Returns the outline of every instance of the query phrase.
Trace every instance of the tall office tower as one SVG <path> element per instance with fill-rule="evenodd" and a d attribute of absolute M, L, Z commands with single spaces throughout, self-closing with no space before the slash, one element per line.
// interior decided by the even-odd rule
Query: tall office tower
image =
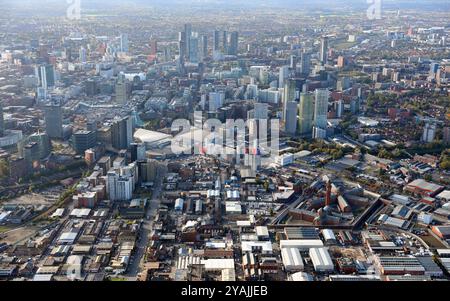
<path fill-rule="evenodd" d="M 84 83 L 84 90 L 87 96 L 93 96 L 97 94 L 98 92 L 98 84 L 96 80 L 91 78 L 88 78 Z"/>
<path fill-rule="evenodd" d="M 72 137 L 72 144 L 77 154 L 84 154 L 85 151 L 90 148 L 94 147 L 96 144 L 96 132 L 92 131 L 88 131 L 80 130 L 76 132 L 75 132 Z"/>
<path fill-rule="evenodd" d="M 146 157 L 146 150 L 145 143 L 131 143 L 130 146 L 131 162 L 132 162 L 140 160 L 144 160 Z"/>
<path fill-rule="evenodd" d="M 215 30 L 214 32 L 213 43 L 213 51 L 215 52 L 220 51 L 220 31 Z"/>
<path fill-rule="evenodd" d="M 119 78 L 116 84 L 115 85 L 115 99 L 117 103 L 122 104 L 126 104 L 128 101 L 128 94 L 127 83 L 126 79 L 122 76 L 119 76 Z"/>
<path fill-rule="evenodd" d="M 128 201 L 132 199 L 132 195 L 134 190 L 134 181 L 133 177 L 127 176 L 123 176 L 118 173 L 114 171 L 109 171 L 107 174 L 107 190 L 110 201 Z"/>
<path fill-rule="evenodd" d="M 285 127 L 285 131 L 286 133 L 291 135 L 295 135 L 297 130 L 297 115 L 298 103 L 295 101 L 288 101 L 286 104 L 286 114 Z"/>
<path fill-rule="evenodd" d="M 111 133 L 112 147 L 118 150 L 128 149 L 133 140 L 133 129 L 132 120 L 131 116 L 126 117 L 114 120 L 111 126 Z"/>
<path fill-rule="evenodd" d="M 279 88 L 283 88 L 285 83 L 285 81 L 289 76 L 289 66 L 282 66 L 280 67 L 279 76 Z"/>
<path fill-rule="evenodd" d="M 3 110 L 3 106 L 0 102 L 0 137 L 3 137 L 4 133 L 4 121 Z"/>
<path fill-rule="evenodd" d="M 228 53 L 228 35 L 227 31 L 223 31 L 223 53 Z"/>
<path fill-rule="evenodd" d="M 329 91 L 326 89 L 316 89 L 315 94 L 314 120 L 314 126 L 325 130 L 327 129 L 327 119 L 328 105 Z"/>
<path fill-rule="evenodd" d="M 209 112 L 216 112 L 219 108 L 223 106 L 225 99 L 225 94 L 222 92 L 210 92 L 209 95 Z"/>
<path fill-rule="evenodd" d="M 290 69 L 294 70 L 295 72 L 297 65 L 297 57 L 295 55 L 291 55 L 290 58 Z"/>
<path fill-rule="evenodd" d="M 328 50 L 328 37 L 322 37 L 321 39 L 320 52 L 320 56 L 319 58 L 321 63 L 324 64 L 327 62 Z"/>
<path fill-rule="evenodd" d="M 188 56 L 189 55 L 191 46 L 190 45 L 190 38 L 192 34 L 192 25 L 188 23 L 189 24 L 185 24 L 184 28 L 185 38 L 185 52 Z"/>
<path fill-rule="evenodd" d="M 189 53 L 189 61 L 193 63 L 198 63 L 199 61 L 199 44 L 198 33 L 191 33 L 191 35 L 189 39 L 190 50 Z"/>
<path fill-rule="evenodd" d="M 28 172 L 32 172 L 37 162 L 38 165 L 39 159 L 39 147 L 38 143 L 34 142 L 31 142 L 29 143 L 23 147 L 22 152 L 24 158 L 26 163 L 26 167 Z"/>
<path fill-rule="evenodd" d="M 268 104 L 266 103 L 256 103 L 255 102 L 254 107 L 253 119 L 257 120 L 266 119 L 268 118 Z"/>
<path fill-rule="evenodd" d="M 309 53 L 303 52 L 301 54 L 301 64 L 300 69 L 301 74 L 306 76 L 309 75 L 311 66 L 311 61 Z"/>
<path fill-rule="evenodd" d="M 120 51 L 123 52 L 128 52 L 129 50 L 128 39 L 128 35 L 126 34 L 121 34 L 119 38 L 120 40 Z"/>
<path fill-rule="evenodd" d="M 231 33 L 230 41 L 230 45 L 228 50 L 228 54 L 231 55 L 237 55 L 238 53 L 238 45 L 239 35 L 237 31 L 235 31 Z"/>
<path fill-rule="evenodd" d="M 158 51 L 158 47 L 156 38 L 153 38 L 153 36 L 150 40 L 149 47 L 150 45 L 150 55 L 156 55 Z"/>
<path fill-rule="evenodd" d="M 202 35 L 201 38 L 201 59 L 204 60 L 208 57 L 208 36 L 206 35 Z"/>
<path fill-rule="evenodd" d="M 184 58 L 186 54 L 186 36 L 185 32 L 179 32 L 178 45 L 179 43 L 179 52 L 180 58 Z"/>
<path fill-rule="evenodd" d="M 423 133 L 422 136 L 422 142 L 430 143 L 434 141 L 436 133 L 436 124 L 428 123 L 426 123 L 424 127 Z"/>
<path fill-rule="evenodd" d="M 79 51 L 79 60 L 81 63 L 85 63 L 87 60 L 87 52 L 85 48 L 83 47 L 81 47 Z"/>
<path fill-rule="evenodd" d="M 39 80 L 39 84 L 41 88 L 47 89 L 55 86 L 55 73 L 53 65 L 49 64 L 44 65 L 36 66 L 35 70 L 35 74 L 36 76 Z"/>
<path fill-rule="evenodd" d="M 44 107 L 45 114 L 46 132 L 50 138 L 63 139 L 64 134 L 63 131 L 63 122 L 62 105 L 59 99 L 52 99 L 51 102 Z"/>
<path fill-rule="evenodd" d="M 287 103 L 295 101 L 296 95 L 296 84 L 295 80 L 291 79 L 286 79 L 285 82 L 282 101 L 283 105 L 283 121 L 286 122 Z"/>
<path fill-rule="evenodd" d="M 299 113 L 298 132 L 302 135 L 311 135 L 312 131 L 313 122 L 314 108 L 314 93 L 300 93 Z"/>
<path fill-rule="evenodd" d="M 435 78 L 437 73 L 438 73 L 440 67 L 438 63 L 431 63 L 430 66 L 430 77 Z"/>
<path fill-rule="evenodd" d="M 50 155 L 51 151 L 51 142 L 49 137 L 47 133 L 43 132 L 38 132 L 31 135 L 26 139 L 24 141 L 25 145 L 26 144 L 30 142 L 35 142 L 38 144 L 39 148 L 39 157 L 40 159 L 44 159 L 48 157 Z"/>

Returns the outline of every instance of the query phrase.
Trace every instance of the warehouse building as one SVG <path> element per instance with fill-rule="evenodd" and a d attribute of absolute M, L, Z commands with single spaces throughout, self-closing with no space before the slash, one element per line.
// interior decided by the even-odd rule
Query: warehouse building
<path fill-rule="evenodd" d="M 286 248 L 296 248 L 300 250 L 298 251 L 307 251 L 312 248 L 320 248 L 324 246 L 322 241 L 320 239 L 316 239 L 310 240 L 307 239 L 303 240 L 280 240 L 280 247 L 281 249 Z"/>
<path fill-rule="evenodd" d="M 282 260 L 286 271 L 292 272 L 293 271 L 301 271 L 304 269 L 304 265 L 303 260 L 299 251 L 297 248 L 283 248 L 281 251 Z"/>
<path fill-rule="evenodd" d="M 327 249 L 325 248 L 311 248 L 309 251 L 309 255 L 314 266 L 315 271 L 318 272 L 331 272 L 334 270 L 334 266 L 330 255 Z"/>
<path fill-rule="evenodd" d="M 272 254 L 273 252 L 272 243 L 269 241 L 242 241 L 241 244 L 241 249 L 243 253 L 248 252 L 266 254 Z"/>
<path fill-rule="evenodd" d="M 438 278 L 443 276 L 443 272 L 441 268 L 436 264 L 431 256 L 420 256 L 422 257 L 417 257 L 417 258 L 420 263 L 425 269 L 425 275 L 428 275 L 432 277 L 436 277 Z"/>
<path fill-rule="evenodd" d="M 444 190 L 444 186 L 443 186 L 428 182 L 422 179 L 417 179 L 405 185 L 405 190 L 414 194 L 417 194 L 423 196 L 428 196 L 433 197 L 435 196 Z"/>
<path fill-rule="evenodd" d="M 333 231 L 330 229 L 323 229 L 322 231 L 322 235 L 324 239 L 327 244 L 336 244 L 337 241 Z"/>
<path fill-rule="evenodd" d="M 269 237 L 269 232 L 268 227 L 264 226 L 256 226 L 255 228 L 256 234 L 259 240 L 267 240 L 271 237 Z"/>
<path fill-rule="evenodd" d="M 376 257 L 376 261 L 380 269 L 380 272 L 384 275 L 403 275 L 407 274 L 414 275 L 425 275 L 425 269 L 416 257 L 410 256 L 412 257 Z"/>
<path fill-rule="evenodd" d="M 295 273 L 290 275 L 288 278 L 289 281 L 314 281 L 314 279 L 312 275 L 304 272 L 297 272 Z"/>
<path fill-rule="evenodd" d="M 316 228 L 306 227 L 285 227 L 284 229 L 284 233 L 287 239 L 292 240 L 299 240 L 301 239 L 314 240 L 319 238 L 319 234 L 317 229 Z"/>

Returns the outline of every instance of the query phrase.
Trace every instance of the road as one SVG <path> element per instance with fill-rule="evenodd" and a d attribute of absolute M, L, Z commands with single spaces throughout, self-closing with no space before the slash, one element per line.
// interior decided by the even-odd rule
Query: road
<path fill-rule="evenodd" d="M 162 189 L 163 183 L 164 175 L 166 171 L 163 165 L 158 171 L 158 180 L 155 184 L 150 202 L 147 209 L 140 231 L 135 252 L 129 265 L 126 274 L 124 274 L 125 277 L 136 278 L 140 270 L 144 263 L 144 257 L 149 241 L 149 234 L 151 233 L 152 229 L 153 220 L 157 213 L 160 202 L 160 197 Z"/>
<path fill-rule="evenodd" d="M 298 199 L 292 203 L 287 206 L 287 207 L 277 214 L 277 216 L 271 221 L 270 225 L 275 225 L 277 224 L 284 219 L 291 209 L 295 209 L 296 208 L 305 200 L 307 196 L 303 195 L 305 194 L 303 192 L 302 195 L 298 197 Z"/>

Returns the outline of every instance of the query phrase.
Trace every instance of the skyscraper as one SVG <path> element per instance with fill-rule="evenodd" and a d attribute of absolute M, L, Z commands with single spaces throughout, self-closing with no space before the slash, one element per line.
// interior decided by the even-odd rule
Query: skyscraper
<path fill-rule="evenodd" d="M 280 68 L 279 75 L 279 79 L 278 84 L 279 82 L 279 88 L 283 88 L 285 84 L 285 80 L 289 77 L 289 66 L 281 66 Z"/>
<path fill-rule="evenodd" d="M 23 147 L 22 153 L 26 163 L 26 167 L 28 172 L 31 172 L 39 161 L 39 147 L 38 143 L 34 142 L 29 143 Z"/>
<path fill-rule="evenodd" d="M 124 201 L 131 200 L 134 187 L 133 182 L 133 178 L 128 176 L 121 176 L 118 172 L 114 171 L 109 171 L 107 174 L 107 190 L 110 201 Z"/>
<path fill-rule="evenodd" d="M 223 31 L 223 53 L 227 53 L 228 51 L 228 35 L 227 31 Z"/>
<path fill-rule="evenodd" d="M 316 89 L 315 94 L 314 120 L 314 126 L 319 128 L 322 129 L 326 130 L 327 126 L 327 119 L 328 105 L 329 91 L 326 89 Z"/>
<path fill-rule="evenodd" d="M 111 135 L 112 147 L 118 150 L 127 149 L 130 145 L 132 143 L 133 137 L 132 138 L 133 132 L 132 120 L 131 116 L 126 117 L 114 120 L 111 126 Z"/>
<path fill-rule="evenodd" d="M 47 133 L 43 132 L 38 132 L 31 135 L 27 138 L 23 140 L 23 145 L 25 145 L 31 142 L 35 142 L 38 144 L 39 152 L 39 157 L 40 159 L 44 159 L 50 155 L 51 151 L 51 142 Z"/>
<path fill-rule="evenodd" d="M 238 45 L 239 35 L 237 31 L 235 31 L 231 33 L 230 41 L 230 45 L 228 50 L 228 54 L 231 55 L 237 55 L 238 53 Z"/>
<path fill-rule="evenodd" d="M 185 24 L 184 28 L 185 38 L 185 52 L 188 56 L 189 55 L 191 46 L 190 43 L 190 38 L 192 34 L 192 25 L 188 23 L 189 24 Z"/>
<path fill-rule="evenodd" d="M 290 58 L 290 68 L 295 71 L 297 66 L 297 57 L 295 55 L 291 55 Z"/>
<path fill-rule="evenodd" d="M 178 45 L 179 43 L 179 51 L 180 59 L 183 59 L 185 57 L 186 53 L 186 36 L 185 32 L 179 32 Z"/>
<path fill-rule="evenodd" d="M 87 52 L 85 48 L 83 47 L 81 47 L 79 51 L 79 60 L 81 63 L 85 63 L 87 60 Z"/>
<path fill-rule="evenodd" d="M 321 63 L 324 64 L 327 62 L 328 54 L 328 37 L 322 37 L 321 39 L 320 52 L 320 56 L 319 58 Z"/>
<path fill-rule="evenodd" d="M 254 106 L 254 114 L 253 118 L 257 120 L 266 119 L 268 118 L 268 104 L 264 103 L 255 103 Z"/>
<path fill-rule="evenodd" d="M 35 70 L 35 74 L 38 79 L 39 79 L 39 84 L 41 88 L 47 89 L 55 86 L 55 73 L 53 65 L 49 64 L 44 65 L 36 66 Z"/>
<path fill-rule="evenodd" d="M 119 38 L 120 42 L 120 51 L 123 52 L 127 52 L 129 51 L 128 40 L 128 35 L 126 34 L 121 34 Z"/>
<path fill-rule="evenodd" d="M 210 92 L 209 95 L 209 112 L 215 112 L 221 107 L 222 107 L 225 100 L 225 94 L 222 92 Z"/>
<path fill-rule="evenodd" d="M 437 73 L 438 73 L 440 67 L 438 63 L 431 63 L 430 66 L 430 73 L 429 71 L 430 77 L 435 78 Z"/>
<path fill-rule="evenodd" d="M 119 78 L 115 86 L 115 96 L 116 102 L 120 104 L 124 104 L 127 103 L 128 99 L 128 95 L 127 84 L 126 80 L 123 76 L 119 76 Z"/>
<path fill-rule="evenodd" d="M 283 94 L 283 121 L 286 122 L 287 103 L 289 102 L 293 102 L 295 100 L 296 94 L 296 84 L 295 80 L 291 79 L 287 79 L 285 82 Z"/>
<path fill-rule="evenodd" d="M 87 131 L 82 130 L 75 132 L 72 137 L 72 141 L 73 147 L 77 153 L 78 154 L 83 154 L 86 150 L 95 146 L 96 142 L 96 132 L 92 131 Z"/>
<path fill-rule="evenodd" d="M 207 56 L 208 58 L 208 36 L 206 35 L 202 35 L 201 38 L 201 59 L 204 60 Z"/>
<path fill-rule="evenodd" d="M 288 101 L 286 104 L 286 111 L 285 128 L 285 132 L 292 135 L 296 134 L 297 128 L 297 115 L 298 103 L 295 101 Z"/>
<path fill-rule="evenodd" d="M 436 124 L 428 123 L 426 123 L 423 130 L 422 138 L 422 142 L 430 143 L 434 141 L 436 134 Z"/>
<path fill-rule="evenodd" d="M 213 51 L 216 52 L 220 50 L 220 31 L 216 30 L 214 31 L 213 44 Z"/>
<path fill-rule="evenodd" d="M 310 135 L 312 131 L 313 122 L 314 106 L 314 93 L 301 93 L 300 95 L 299 112 L 298 133 L 302 135 Z"/>
<path fill-rule="evenodd" d="M 64 134 L 63 131 L 63 124 L 62 105 L 59 99 L 52 99 L 51 102 L 44 107 L 45 113 L 46 132 L 50 138 L 63 139 Z"/>
<path fill-rule="evenodd" d="M 199 44 L 198 33 L 191 33 L 191 35 L 189 39 L 189 57 L 189 61 L 193 63 L 198 63 L 199 61 Z"/>

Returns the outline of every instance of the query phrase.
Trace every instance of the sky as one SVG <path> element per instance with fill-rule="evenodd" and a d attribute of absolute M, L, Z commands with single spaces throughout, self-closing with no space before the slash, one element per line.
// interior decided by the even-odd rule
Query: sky
<path fill-rule="evenodd" d="M 90 9 L 98 9 L 106 7 L 111 8 L 127 5 L 137 6 L 170 8 L 197 7 L 212 9 L 231 8 L 265 8 L 269 7 L 274 8 L 291 8 L 308 10 L 309 9 L 344 9 L 351 8 L 357 10 L 365 10 L 371 5 L 366 2 L 369 0 L 80 0 L 82 7 Z M 441 10 L 446 10 L 450 11 L 450 0 L 381 0 L 384 9 L 394 10 L 401 9 Z M 67 0 L 0 0 L 0 4 L 6 8 L 15 9 L 35 7 L 42 9 L 46 7 L 52 9 L 68 6 Z"/>

